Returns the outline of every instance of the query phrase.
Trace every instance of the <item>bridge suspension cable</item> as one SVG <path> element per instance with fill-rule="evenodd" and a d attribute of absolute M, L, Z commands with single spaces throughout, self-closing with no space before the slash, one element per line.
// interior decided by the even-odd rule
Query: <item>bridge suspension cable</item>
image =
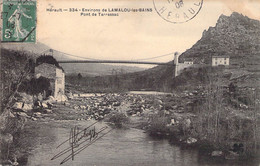
<path fill-rule="evenodd" d="M 74 55 L 60 51 L 53 49 L 49 49 L 41 53 L 52 52 L 53 54 L 53 51 L 59 52 L 59 53 L 67 55 L 71 57 L 81 58 L 87 60 L 100 61 L 104 61 L 101 59 L 88 58 Z M 149 58 L 137 59 L 127 60 L 130 61 L 137 61 L 148 60 L 155 59 L 167 56 L 169 56 L 176 53 L 177 52 L 172 52 L 170 53 L 158 56 L 151 57 Z"/>
<path fill-rule="evenodd" d="M 140 60 L 145 60 L 156 59 L 162 57 L 168 56 L 174 54 L 176 52 L 171 52 L 173 53 L 170 53 L 158 56 L 148 58 L 138 59 L 133 59 L 137 61 Z"/>
<path fill-rule="evenodd" d="M 53 49 L 49 49 L 43 52 L 44 53 L 49 52 L 53 51 L 51 52 L 55 51 L 60 53 L 63 54 L 67 55 L 71 57 L 81 58 L 87 60 L 96 60 L 96 61 L 100 59 L 89 58 L 78 56 L 70 54 L 60 51 Z"/>

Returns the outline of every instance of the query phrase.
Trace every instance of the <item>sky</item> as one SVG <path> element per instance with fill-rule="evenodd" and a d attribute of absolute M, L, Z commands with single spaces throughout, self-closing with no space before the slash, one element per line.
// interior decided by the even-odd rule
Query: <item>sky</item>
<path fill-rule="evenodd" d="M 218 19 L 221 14 L 228 15 L 235 11 L 254 19 L 260 20 L 260 0 L 204 0 L 200 11 L 194 18 L 187 22 L 177 24 L 166 21 L 159 16 L 154 7 L 153 0 L 76 0 L 72 1 L 66 0 L 42 0 L 37 2 L 37 41 L 45 44 L 56 50 L 82 57 L 107 60 L 130 60 L 147 59 L 154 57 L 176 52 L 181 53 L 190 48 L 202 37 L 202 33 L 210 27 L 215 25 Z M 80 12 L 49 12 L 45 10 L 52 7 L 54 9 L 76 8 L 80 9 L 84 8 L 88 9 L 117 8 L 152 8 L 152 12 L 139 12 L 119 13 L 119 16 L 80 16 Z M 157 62 L 167 62 L 173 59 L 173 54 L 156 59 L 146 60 Z M 155 0 L 157 4 L 164 4 L 168 0 Z M 183 0 L 184 3 L 188 1 L 199 1 L 197 0 Z"/>

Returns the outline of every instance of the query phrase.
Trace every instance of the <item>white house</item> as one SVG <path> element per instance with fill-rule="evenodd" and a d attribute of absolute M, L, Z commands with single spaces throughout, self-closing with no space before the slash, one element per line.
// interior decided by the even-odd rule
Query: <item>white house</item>
<path fill-rule="evenodd" d="M 217 66 L 221 65 L 228 66 L 230 61 L 230 57 L 228 56 L 212 56 L 212 66 Z"/>

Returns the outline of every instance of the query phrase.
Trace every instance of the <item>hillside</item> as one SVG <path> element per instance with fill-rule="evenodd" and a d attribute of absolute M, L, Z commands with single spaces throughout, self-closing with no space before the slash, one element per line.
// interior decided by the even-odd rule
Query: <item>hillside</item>
<path fill-rule="evenodd" d="M 215 27 L 211 27 L 203 32 L 201 39 L 197 42 L 189 49 L 187 51 L 180 55 L 179 61 L 182 62 L 187 58 L 192 59 L 197 66 L 193 68 L 184 70 L 181 75 L 173 79 L 174 66 L 159 66 L 140 72 L 139 72 L 117 76 L 118 88 L 130 90 L 135 89 L 148 89 L 164 91 L 170 91 L 178 87 L 182 87 L 186 88 L 191 87 L 195 87 L 202 84 L 208 84 L 210 80 L 212 81 L 221 78 L 225 87 L 230 83 L 233 82 L 239 86 L 244 86 L 242 87 L 260 85 L 260 21 L 254 20 L 237 13 L 234 13 L 229 16 L 220 15 Z M 217 56 L 225 55 L 230 56 L 230 66 L 225 67 L 213 68 L 209 67 L 212 55 Z M 102 79 L 98 78 L 98 82 L 105 81 L 99 88 L 102 88 L 102 85 L 109 86 L 112 82 L 107 80 L 113 80 L 113 78 L 106 78 Z M 84 86 L 88 86 L 87 82 Z"/>
<path fill-rule="evenodd" d="M 246 86 L 259 85 L 260 83 L 260 21 L 251 19 L 238 13 L 234 12 L 229 16 L 221 15 L 218 20 L 215 27 L 211 27 L 203 32 L 201 39 L 179 57 L 179 61 L 182 62 L 186 59 L 193 59 L 195 64 L 202 64 L 194 68 L 186 70 L 178 77 L 172 80 L 173 71 L 173 67 L 159 66 L 153 69 L 145 71 L 146 74 L 137 74 L 137 77 L 141 75 L 144 77 L 151 78 L 151 74 L 155 79 L 150 81 L 158 84 L 153 87 L 157 87 L 167 85 L 171 89 L 177 86 L 187 85 L 192 83 L 197 84 L 204 79 L 198 77 L 203 77 L 201 71 L 205 73 L 203 68 L 206 68 L 207 64 L 211 64 L 211 56 L 217 56 L 226 55 L 230 57 L 230 65 L 222 70 L 223 75 L 229 75 L 228 79 L 224 80 L 228 83 L 232 81 L 241 86 Z M 162 73 L 162 71 L 168 71 L 168 73 Z M 209 70 L 213 72 L 216 70 Z"/>
<path fill-rule="evenodd" d="M 84 76 L 89 75 L 93 76 L 102 75 L 111 75 L 114 69 L 114 72 L 123 73 L 128 73 L 141 71 L 145 70 L 144 68 L 128 66 L 119 65 L 119 66 L 103 64 L 72 64 L 74 65 L 68 64 L 60 64 L 65 71 L 67 75 L 76 75 L 80 73 Z M 14 43 L 16 44 L 1 43 L 1 47 L 8 50 L 13 50 L 23 52 L 28 52 L 29 54 L 33 54 L 37 56 L 39 56 L 44 53 L 48 53 L 47 49 L 48 50 L 52 48 L 42 43 L 39 42 L 35 44 L 33 43 Z M 54 58 L 58 61 L 63 60 L 75 60 L 75 58 L 79 59 L 80 58 L 70 56 L 54 50 L 53 54 Z"/>

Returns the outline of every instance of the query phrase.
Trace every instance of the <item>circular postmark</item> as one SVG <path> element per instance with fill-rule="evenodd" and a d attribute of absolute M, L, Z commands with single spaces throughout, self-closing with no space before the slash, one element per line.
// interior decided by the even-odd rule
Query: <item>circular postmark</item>
<path fill-rule="evenodd" d="M 202 6 L 203 2 L 203 0 L 153 0 L 154 6 L 156 11 L 160 17 L 169 22 L 174 23 L 182 23 L 187 22 L 195 17 L 199 12 Z"/>

